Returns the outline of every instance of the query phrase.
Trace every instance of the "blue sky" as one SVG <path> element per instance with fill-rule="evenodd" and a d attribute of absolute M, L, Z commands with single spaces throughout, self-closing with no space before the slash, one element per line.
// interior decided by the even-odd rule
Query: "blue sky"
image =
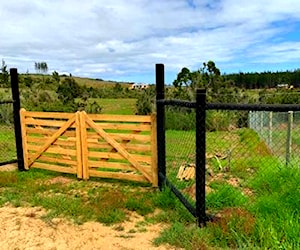
<path fill-rule="evenodd" d="M 99 78 L 110 80 L 155 83 L 155 63 L 165 63 L 166 82 L 171 83 L 183 66 L 195 70 L 209 60 L 213 60 L 223 73 L 251 72 L 292 70 L 300 68 L 300 0 L 294 0 L 140 0 L 79 0 L 9 0 L 0 0 L 0 59 L 4 59 L 8 67 L 17 67 L 20 72 L 34 72 L 34 62 L 46 61 L 50 72 L 56 71 L 84 77 Z"/>

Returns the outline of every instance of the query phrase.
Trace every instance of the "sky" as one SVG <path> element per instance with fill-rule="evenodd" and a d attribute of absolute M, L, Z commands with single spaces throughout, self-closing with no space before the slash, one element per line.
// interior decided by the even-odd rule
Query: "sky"
<path fill-rule="evenodd" d="M 183 67 L 187 67 L 191 70 L 198 70 L 206 61 L 213 60 L 222 73 L 256 72 L 293 70 L 300 68 L 300 0 L 294 0 L 106 0 L 0 0 L 0 60 L 3 59 L 9 68 L 16 67 L 20 73 L 35 73 L 34 62 L 47 62 L 49 75 L 54 71 L 78 76 L 128 82 L 155 83 L 155 63 L 165 64 L 165 79 L 167 84 L 171 84 Z"/>

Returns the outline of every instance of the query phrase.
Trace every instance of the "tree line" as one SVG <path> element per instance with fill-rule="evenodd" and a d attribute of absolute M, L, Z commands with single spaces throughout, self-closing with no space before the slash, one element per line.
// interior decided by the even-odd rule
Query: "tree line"
<path fill-rule="evenodd" d="M 227 74 L 229 75 L 224 74 L 223 77 L 227 80 L 231 80 L 234 86 L 247 89 L 256 89 L 273 88 L 277 87 L 281 85 L 285 85 L 292 86 L 298 88 L 300 87 L 300 69 L 296 69 L 291 71 L 287 70 L 288 71 L 279 71 L 273 72 L 269 71 L 265 72 L 261 72 L 243 73 L 243 72 L 232 74 Z"/>

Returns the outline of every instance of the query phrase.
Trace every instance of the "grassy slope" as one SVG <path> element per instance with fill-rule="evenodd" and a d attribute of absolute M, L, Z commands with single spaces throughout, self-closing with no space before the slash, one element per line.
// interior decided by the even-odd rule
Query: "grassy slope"
<path fill-rule="evenodd" d="M 72 76 L 79 85 L 85 85 L 88 87 L 92 87 L 96 88 L 105 86 L 108 87 L 113 87 L 116 83 L 120 83 L 121 85 L 125 87 L 129 87 L 131 84 L 127 82 L 121 82 L 111 81 L 99 80 L 90 78 L 86 78 L 82 77 Z M 40 79 L 43 77 L 48 78 L 46 77 L 51 77 L 51 75 L 43 75 L 45 76 L 38 74 L 30 74 L 26 75 L 31 77 L 34 79 L 38 78 Z M 66 77 L 62 77 L 60 79 L 62 80 Z"/>

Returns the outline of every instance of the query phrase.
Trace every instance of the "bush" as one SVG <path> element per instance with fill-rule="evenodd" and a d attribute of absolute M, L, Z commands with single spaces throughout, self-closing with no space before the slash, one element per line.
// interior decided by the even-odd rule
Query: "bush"
<path fill-rule="evenodd" d="M 12 125 L 14 121 L 13 118 L 13 105 L 11 104 L 1 104 L 0 107 L 0 123 L 10 125 L 11 123 Z"/>
<path fill-rule="evenodd" d="M 97 114 L 101 113 L 102 109 L 102 108 L 95 100 L 91 100 L 82 98 L 81 97 L 77 103 L 77 108 L 80 111 L 84 111 L 88 112 L 86 113 Z"/>
<path fill-rule="evenodd" d="M 137 99 L 136 106 L 136 114 L 139 115 L 147 115 L 153 112 L 154 110 L 155 91 L 155 89 L 150 87 L 150 88 L 143 90 L 139 91 L 140 93 L 140 94 Z"/>
<path fill-rule="evenodd" d="M 175 130 L 182 130 L 186 131 L 191 130 L 195 130 L 196 126 L 195 110 L 194 109 L 176 108 L 168 108 L 165 113 L 166 117 L 165 124 L 166 129 Z"/>
<path fill-rule="evenodd" d="M 74 102 L 75 98 L 79 96 L 80 94 L 80 87 L 73 78 L 69 77 L 67 78 L 65 78 L 59 86 L 57 90 L 58 97 L 64 104 L 72 102 Z"/>
<path fill-rule="evenodd" d="M 224 131 L 228 130 L 230 126 L 239 127 L 239 121 L 236 114 L 234 112 L 230 111 L 222 111 L 214 110 L 206 113 L 206 129 L 209 131 Z"/>

